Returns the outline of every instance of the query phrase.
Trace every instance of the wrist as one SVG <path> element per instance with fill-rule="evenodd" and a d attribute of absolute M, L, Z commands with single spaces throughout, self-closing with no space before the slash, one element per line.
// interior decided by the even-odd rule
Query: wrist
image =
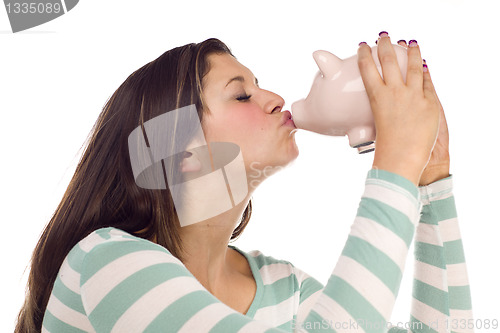
<path fill-rule="evenodd" d="M 435 165 L 426 167 L 421 176 L 419 182 L 418 186 L 425 186 L 450 176 L 450 172 L 449 164 L 445 163 L 441 165 Z"/>
<path fill-rule="evenodd" d="M 372 169 L 368 171 L 367 183 L 374 181 L 385 181 L 394 184 L 403 189 L 407 191 L 412 196 L 419 201 L 419 194 L 421 191 L 417 186 L 405 177 L 385 170 L 379 169 Z"/>
<path fill-rule="evenodd" d="M 389 164 L 381 163 L 377 163 L 374 161 L 372 168 L 374 169 L 387 171 L 396 174 L 405 178 L 411 182 L 417 187 L 419 183 L 420 173 L 412 168 L 401 164 L 397 165 L 393 163 L 387 163 Z"/>
<path fill-rule="evenodd" d="M 419 186 L 419 191 L 421 196 L 421 200 L 423 205 L 427 205 L 435 201 L 438 201 L 442 199 L 449 198 L 454 194 L 452 194 L 453 188 L 453 180 L 451 174 L 449 177 L 438 180 L 425 186 Z"/>
<path fill-rule="evenodd" d="M 421 177 L 422 172 L 422 168 L 419 168 L 416 163 L 409 162 L 395 157 L 393 158 L 385 158 L 388 156 L 384 156 L 384 158 L 378 158 L 375 156 L 372 167 L 374 169 L 378 169 L 383 170 L 397 174 L 407 179 L 412 182 L 415 186 L 419 186 L 419 181 Z"/>

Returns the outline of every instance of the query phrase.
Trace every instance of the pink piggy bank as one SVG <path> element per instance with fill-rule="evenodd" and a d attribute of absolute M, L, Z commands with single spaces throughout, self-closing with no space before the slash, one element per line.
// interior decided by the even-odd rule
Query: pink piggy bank
<path fill-rule="evenodd" d="M 368 97 L 360 73 L 357 61 L 357 54 L 343 60 L 327 51 L 319 50 L 313 53 L 313 57 L 319 68 L 307 97 L 293 103 L 291 109 L 296 127 L 322 134 L 334 136 L 348 136 L 350 146 L 358 149 L 359 154 L 375 150 L 375 125 Z M 407 49 L 398 45 L 393 45 L 401 71 L 403 79 L 406 83 L 407 61 Z M 382 71 L 377 52 L 377 46 L 373 46 L 372 55 L 378 70 L 383 78 Z"/>

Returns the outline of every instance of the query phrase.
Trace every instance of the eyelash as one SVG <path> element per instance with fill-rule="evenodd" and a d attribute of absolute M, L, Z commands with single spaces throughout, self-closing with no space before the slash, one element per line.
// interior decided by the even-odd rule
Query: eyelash
<path fill-rule="evenodd" d="M 240 101 L 246 101 L 250 99 L 251 95 L 240 95 L 242 96 L 238 96 L 236 99 Z"/>

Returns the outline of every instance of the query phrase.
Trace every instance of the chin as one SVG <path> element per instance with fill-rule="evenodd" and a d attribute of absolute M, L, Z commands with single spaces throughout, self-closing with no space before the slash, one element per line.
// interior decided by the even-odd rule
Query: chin
<path fill-rule="evenodd" d="M 286 154 L 283 158 L 278 161 L 277 161 L 276 165 L 278 165 L 282 167 L 286 167 L 287 166 L 297 159 L 298 155 L 299 155 L 299 151 L 296 145 L 294 143 L 294 147 L 288 150 L 287 150 Z"/>

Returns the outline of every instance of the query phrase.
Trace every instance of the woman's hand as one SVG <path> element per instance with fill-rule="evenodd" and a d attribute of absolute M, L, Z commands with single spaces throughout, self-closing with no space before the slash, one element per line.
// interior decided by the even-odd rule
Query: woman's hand
<path fill-rule="evenodd" d="M 436 142 L 431 154 L 430 159 L 422 174 L 419 182 L 419 186 L 429 185 L 429 184 L 441 179 L 448 177 L 450 173 L 449 137 L 447 124 L 444 111 L 438 98 L 438 100 L 440 107 L 440 123 Z"/>
<path fill-rule="evenodd" d="M 440 108 L 440 123 L 438 131 L 438 136 L 434 147 L 431 153 L 430 159 L 423 172 L 420 179 L 419 186 L 423 186 L 428 185 L 434 182 L 447 177 L 450 175 L 449 137 L 447 123 L 443 108 L 437 96 L 436 95 Z M 407 44 L 405 40 L 398 41 L 398 45 L 408 48 Z M 426 64 L 425 58 L 423 61 Z"/>
<path fill-rule="evenodd" d="M 418 185 L 424 169 L 428 162 L 437 138 L 441 107 L 429 74 L 423 67 L 419 47 L 416 42 L 411 42 L 408 48 L 408 64 L 406 84 L 403 80 L 394 50 L 387 33 L 381 33 L 378 43 L 378 54 L 382 68 L 383 80 L 376 67 L 371 54 L 371 48 L 366 44 L 360 44 L 358 51 L 358 63 L 363 81 L 369 98 L 374 117 L 377 135 L 376 140 L 376 147 L 373 168 L 386 170 L 403 176 Z"/>

